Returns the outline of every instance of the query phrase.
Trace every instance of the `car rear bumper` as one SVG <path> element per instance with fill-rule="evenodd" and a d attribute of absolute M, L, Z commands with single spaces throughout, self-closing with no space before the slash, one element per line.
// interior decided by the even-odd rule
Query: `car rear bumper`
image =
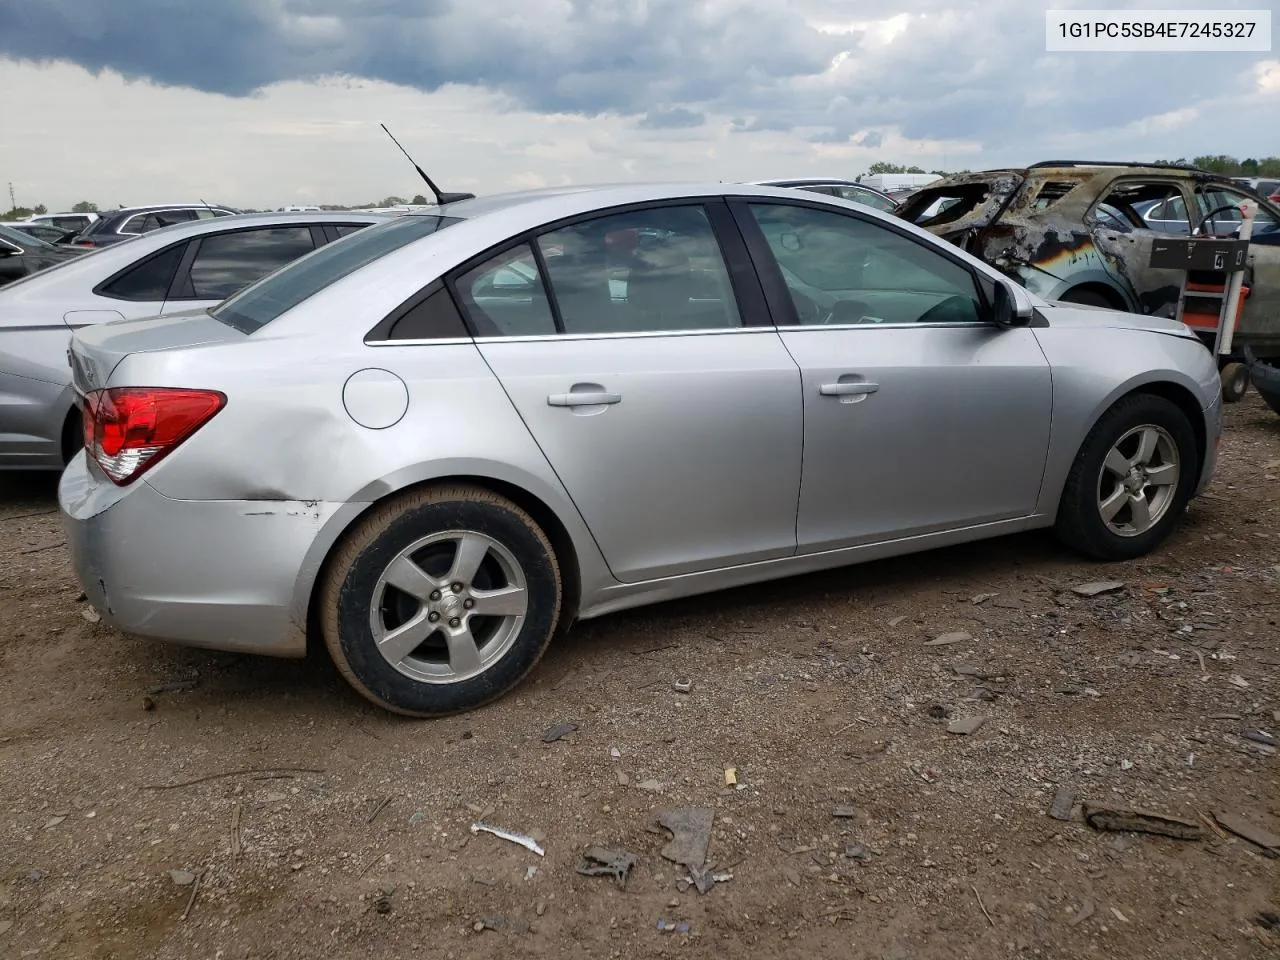
<path fill-rule="evenodd" d="M 187 501 L 167 498 L 141 479 L 122 489 L 101 478 L 80 453 L 70 462 L 59 483 L 59 504 L 76 573 L 91 604 L 108 624 L 130 634 L 204 648 L 286 657 L 302 657 L 306 650 L 305 616 L 293 616 L 291 603 L 299 571 L 316 535 L 340 505 L 292 501 Z"/>

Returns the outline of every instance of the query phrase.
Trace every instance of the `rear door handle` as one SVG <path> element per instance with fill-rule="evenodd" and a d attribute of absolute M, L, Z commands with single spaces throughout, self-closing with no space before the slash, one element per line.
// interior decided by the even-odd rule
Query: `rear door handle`
<path fill-rule="evenodd" d="M 604 391 L 578 391 L 567 393 L 550 395 L 547 399 L 549 405 L 559 407 L 571 407 L 620 403 L 621 399 L 621 394 Z"/>
<path fill-rule="evenodd" d="M 879 383 L 864 381 L 853 381 L 822 384 L 819 393 L 824 396 L 866 396 L 879 390 Z"/>

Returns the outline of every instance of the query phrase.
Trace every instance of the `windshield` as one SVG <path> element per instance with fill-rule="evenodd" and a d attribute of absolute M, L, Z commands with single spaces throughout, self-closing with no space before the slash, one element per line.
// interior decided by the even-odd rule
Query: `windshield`
<path fill-rule="evenodd" d="M 381 257 L 461 220 L 457 218 L 423 215 L 410 215 L 368 227 L 331 243 L 256 282 L 211 310 L 213 317 L 247 334 L 251 334 L 325 288 Z"/>
<path fill-rule="evenodd" d="M 17 230 L 0 223 L 0 236 L 25 249 L 36 249 L 42 252 L 56 250 L 57 248 L 43 240 L 25 232 Z"/>

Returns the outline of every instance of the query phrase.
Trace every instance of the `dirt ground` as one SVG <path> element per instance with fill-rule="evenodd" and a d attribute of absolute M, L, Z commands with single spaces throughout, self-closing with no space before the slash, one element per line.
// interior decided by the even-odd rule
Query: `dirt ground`
<path fill-rule="evenodd" d="M 1027 535 L 673 603 L 580 625 L 515 693 L 480 712 L 428 723 L 381 714 L 346 688 L 326 660 L 276 661 L 187 650 L 127 638 L 93 621 L 65 556 L 51 478 L 3 478 L 0 501 L 0 957 L 135 958 L 643 957 L 1074 958 L 1262 958 L 1280 954 L 1280 932 L 1258 915 L 1280 911 L 1280 860 L 1200 818 L 1221 811 L 1280 834 L 1280 775 L 1265 734 L 1280 735 L 1280 421 L 1253 395 L 1230 409 L 1219 477 L 1158 554 L 1128 565 L 1094 566 L 1065 555 L 1046 534 Z M 1108 831 L 1047 815 L 1059 789 L 1096 805 L 1145 808 L 1201 824 L 1200 840 Z M 715 811 L 708 858 L 723 879 L 702 895 L 661 851 L 672 836 L 656 824 L 661 812 L 691 806 Z M 625 887 L 575 871 L 589 845 L 627 850 L 637 858 Z M 477 819 L 538 837 L 546 857 L 469 827 Z M 1084 598 L 1071 588 L 1113 579 L 1124 589 Z M 579 728 L 555 743 L 542 739 L 558 723 Z M 976 717 L 986 722 L 967 736 L 947 729 Z M 927 646 L 942 634 L 963 632 L 959 642 Z"/>

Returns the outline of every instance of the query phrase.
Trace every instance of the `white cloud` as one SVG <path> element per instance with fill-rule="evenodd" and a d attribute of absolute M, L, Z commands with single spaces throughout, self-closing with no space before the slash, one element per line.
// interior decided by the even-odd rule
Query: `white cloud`
<path fill-rule="evenodd" d="M 1267 60 L 1254 65 L 1253 71 L 1259 91 L 1265 94 L 1280 94 L 1280 60 Z"/>

